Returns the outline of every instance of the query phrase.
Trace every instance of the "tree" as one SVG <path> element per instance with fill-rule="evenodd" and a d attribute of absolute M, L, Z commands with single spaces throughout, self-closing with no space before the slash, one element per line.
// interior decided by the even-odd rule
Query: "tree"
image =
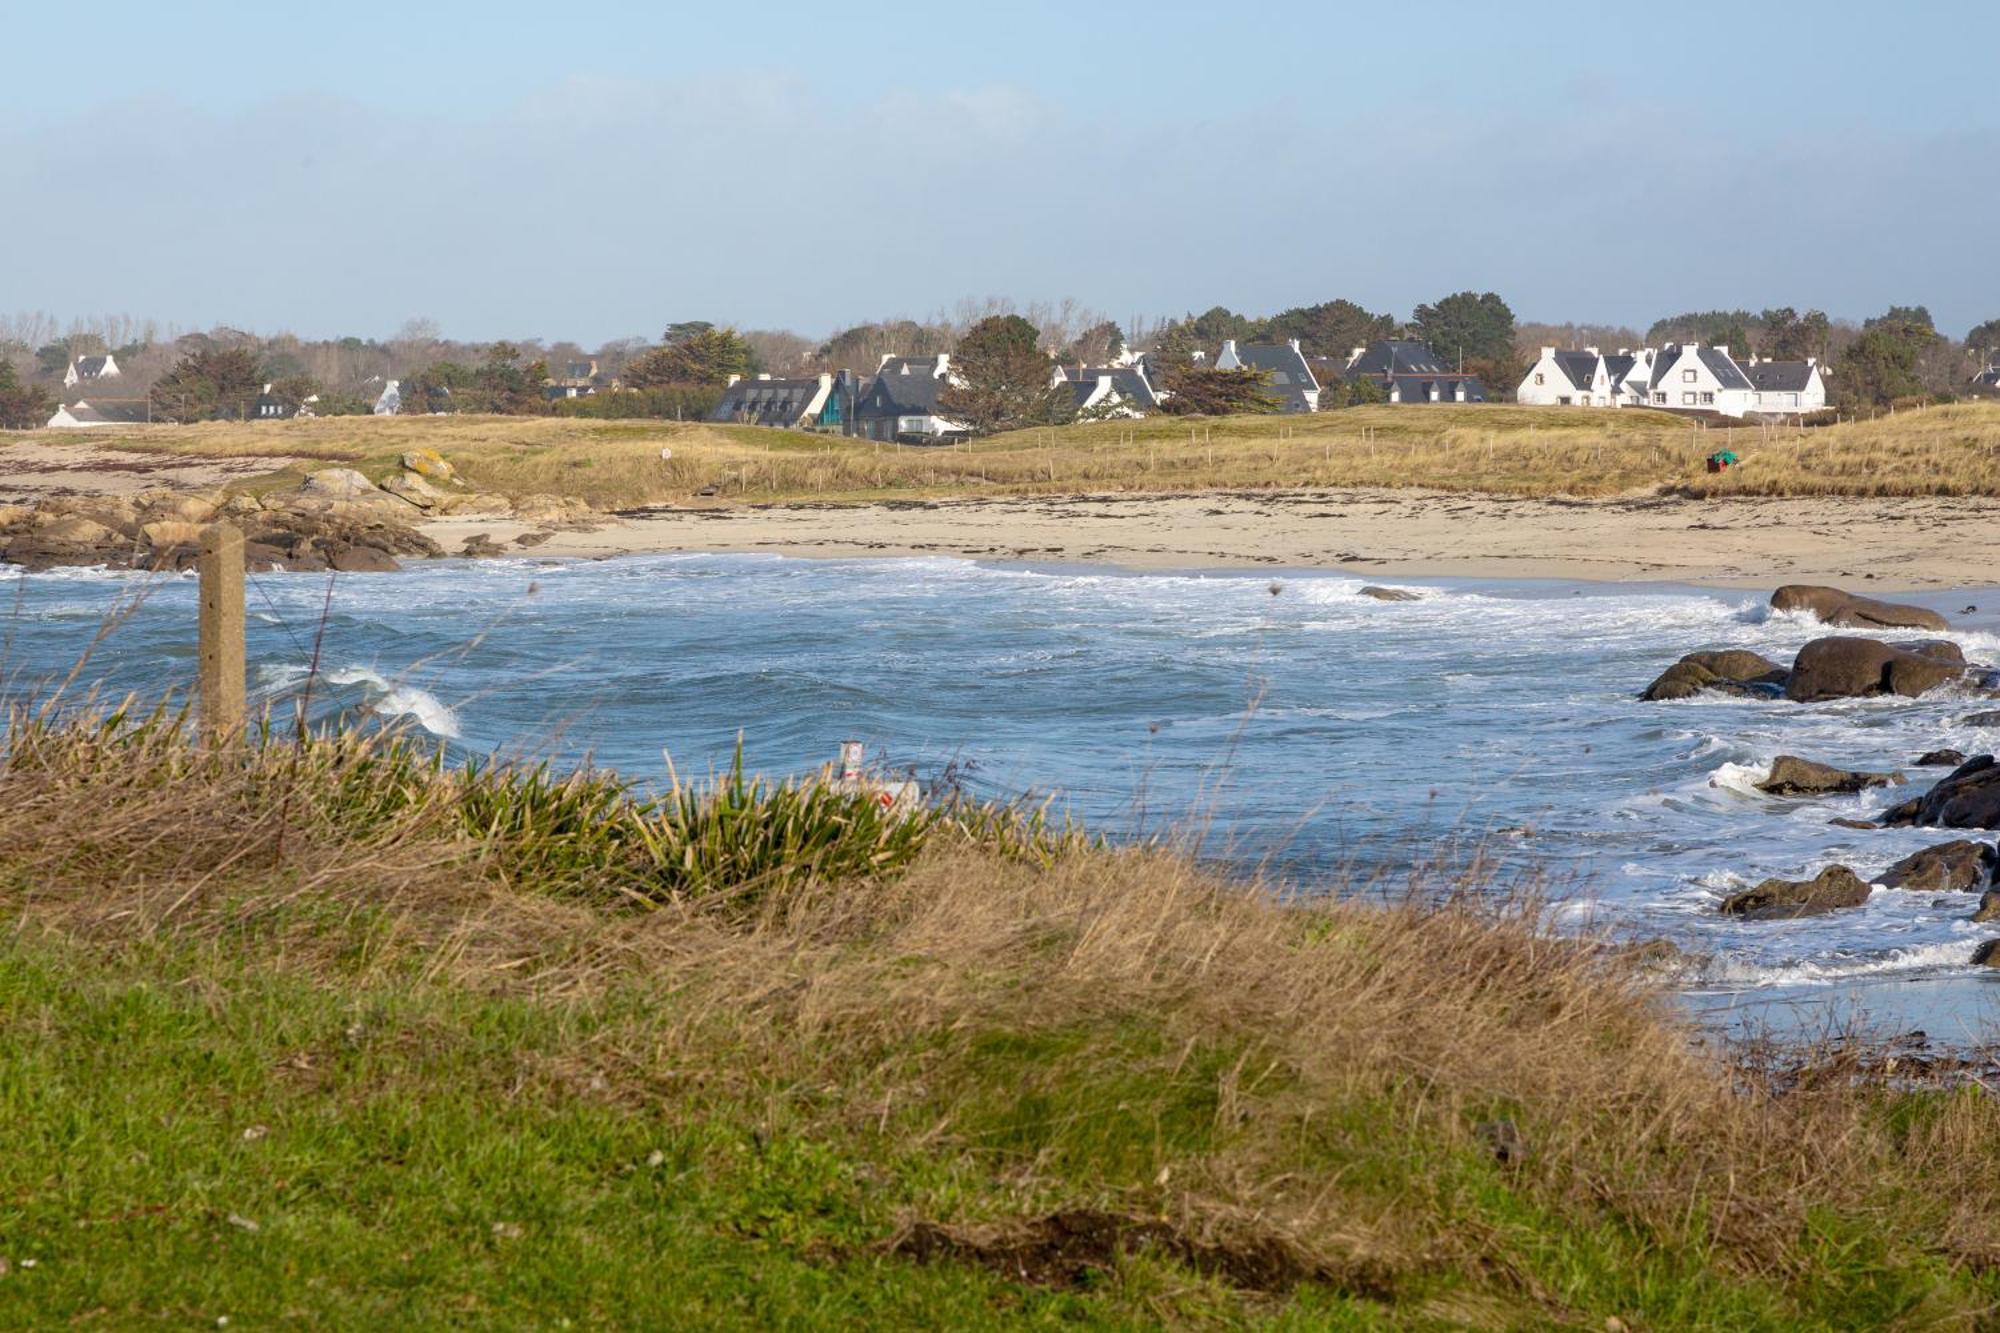
<path fill-rule="evenodd" d="M 1929 311 L 1924 305 L 1909 306 L 1891 306 L 1885 314 L 1865 321 L 1863 326 L 1864 330 L 1880 327 L 1915 327 L 1935 332 L 1935 324 Z"/>
<path fill-rule="evenodd" d="M 1183 416 L 1211 416 L 1274 413 L 1280 405 L 1268 389 L 1269 373 L 1250 368 L 1222 370 L 1193 363 L 1173 365 L 1164 372 L 1162 386 L 1167 392 L 1160 405 L 1165 413 Z"/>
<path fill-rule="evenodd" d="M 11 361 L 0 357 L 0 429 L 15 430 L 37 429 L 45 425 L 57 406 L 55 398 L 41 385 L 21 383 Z"/>
<path fill-rule="evenodd" d="M 1075 418 L 1075 395 L 1068 384 L 1055 381 L 1055 363 L 1038 347 L 1039 334 L 1034 325 L 1018 315 L 999 315 L 980 320 L 962 337 L 950 361 L 951 378 L 938 395 L 939 414 L 964 423 L 975 434 L 982 435 L 1030 426 L 1065 424 Z"/>
<path fill-rule="evenodd" d="M 1323 356 L 1345 360 L 1353 348 L 1395 336 L 1397 324 L 1392 316 L 1375 314 L 1349 300 L 1337 299 L 1325 303 L 1285 310 L 1267 322 L 1269 335 L 1280 340 L 1297 339 L 1307 356 Z"/>
<path fill-rule="evenodd" d="M 750 374 L 751 360 L 749 348 L 735 330 L 688 324 L 673 325 L 668 331 L 670 341 L 628 363 L 622 378 L 629 387 L 643 389 L 680 385 L 726 385 L 732 376 Z"/>
<path fill-rule="evenodd" d="M 1882 408 L 1902 399 L 1923 395 L 1927 389 L 1921 371 L 1927 355 L 1941 340 L 1920 307 L 1894 307 L 1884 316 L 1868 320 L 1859 336 L 1846 348 L 1831 380 L 1843 406 Z"/>
<path fill-rule="evenodd" d="M 1123 354 L 1126 348 L 1125 334 L 1115 322 L 1105 321 L 1084 330 L 1064 350 L 1063 361 L 1088 366 L 1103 366 L 1111 363 Z"/>
<path fill-rule="evenodd" d="M 1766 357 L 1782 360 L 1826 359 L 1831 330 L 1830 321 L 1823 311 L 1811 310 L 1802 317 L 1791 307 L 1764 310 L 1759 318 L 1761 331 L 1752 345 Z"/>
<path fill-rule="evenodd" d="M 1964 346 L 1985 364 L 2000 356 L 2000 317 L 1971 328 L 1966 337 Z"/>
<path fill-rule="evenodd" d="M 219 347 L 204 338 L 152 386 L 150 394 L 153 419 L 179 422 L 246 418 L 265 381 L 265 369 L 256 351 L 247 346 Z"/>
<path fill-rule="evenodd" d="M 1504 299 L 1491 292 L 1480 294 L 1467 291 L 1448 296 L 1431 305 L 1418 305 L 1413 315 L 1413 328 L 1439 359 L 1446 364 L 1481 362 L 1512 364 L 1514 352 L 1515 319 Z"/>

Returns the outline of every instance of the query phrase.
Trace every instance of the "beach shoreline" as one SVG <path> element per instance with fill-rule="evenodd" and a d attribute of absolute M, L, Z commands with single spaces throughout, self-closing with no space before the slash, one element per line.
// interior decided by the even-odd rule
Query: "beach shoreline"
<path fill-rule="evenodd" d="M 640 554 L 757 552 L 795 557 L 927 557 L 1106 566 L 1130 570 L 1339 570 L 1360 576 L 1655 582 L 1742 589 L 1789 583 L 1835 583 L 1872 593 L 1950 589 L 1985 584 L 2000 565 L 2000 499 L 1948 497 L 1689 499 L 1651 495 L 1597 501 L 1528 499 L 1406 490 L 1351 490 L 886 501 L 873 503 L 663 507 L 628 512 L 597 528 L 541 533 L 529 524 L 494 518 L 445 518 L 420 525 L 449 552 L 481 534 L 504 546 L 531 535 L 534 555 L 596 559 Z"/>

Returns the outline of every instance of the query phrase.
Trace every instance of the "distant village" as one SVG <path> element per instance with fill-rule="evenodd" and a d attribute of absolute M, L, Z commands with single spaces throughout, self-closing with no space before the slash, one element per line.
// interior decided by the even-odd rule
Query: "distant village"
<path fill-rule="evenodd" d="M 115 352 L 71 356 L 61 375 L 61 398 L 44 397 L 46 413 L 8 424 L 53 429 L 100 429 L 215 417 L 273 420 L 329 415 L 539 411 L 581 416 L 667 416 L 915 444 L 950 443 L 982 432 L 950 404 L 963 399 L 962 345 L 940 336 L 938 327 L 902 322 L 849 329 L 808 356 L 797 348 L 759 348 L 706 322 L 675 326 L 656 349 L 633 340 L 619 356 L 565 355 L 501 344 L 446 347 L 430 364 L 400 371 L 378 356 L 384 371 L 346 380 L 337 396 L 310 373 L 277 374 L 297 357 L 269 346 L 232 352 L 206 334 L 164 374 L 152 342 L 130 345 L 155 357 L 150 375 L 132 375 Z M 1682 338 L 1648 346 L 1514 346 L 1513 318 L 1496 296 L 1467 293 L 1449 299 L 1500 312 L 1506 355 L 1447 357 L 1409 326 L 1337 301 L 1254 322 L 1221 309 L 1158 326 L 1138 350 L 1108 320 L 1036 360 L 1060 409 L 1050 420 L 1137 420 L 1159 413 L 1210 411 L 1175 399 L 1190 370 L 1234 373 L 1257 386 L 1253 410 L 1305 415 L 1367 403 L 1411 407 L 1499 402 L 1584 410 L 1650 409 L 1714 419 L 1811 418 L 1828 413 L 1843 369 L 1819 355 L 1767 356 L 1726 343 Z M 1830 328 L 1858 373 L 1882 374 L 1859 358 L 1933 341 L 1959 360 L 1926 384 L 1959 383 L 1962 394 L 2000 394 L 2000 352 L 1974 343 L 2000 341 L 2000 320 L 1979 327 L 1961 346 L 1935 332 L 1921 307 L 1899 308 L 1858 328 L 1787 310 L 1752 317 L 1765 344 L 1826 347 Z M 1386 331 L 1335 356 L 1320 351 L 1335 337 L 1211 336 L 1218 328 L 1279 329 L 1328 312 L 1347 322 L 1333 327 Z M 170 380 L 202 357 L 239 356 L 235 386 L 187 407 Z M 678 378 L 648 372 L 648 358 L 668 357 L 681 336 L 737 349 Z M 760 371 L 763 364 L 861 357 L 873 362 L 860 368 Z M 1710 312 L 1711 326 L 1744 329 L 1745 312 Z M 347 338 L 319 348 L 378 350 L 384 345 Z M 1898 389 L 1870 386 L 1877 407 L 1889 405 Z M 1819 341 L 1766 336 L 1787 329 L 1812 331 Z M 954 351 L 896 348 L 899 336 Z M 466 364 L 479 351 L 488 358 L 482 367 Z M 870 342 L 841 341 L 867 330 Z"/>

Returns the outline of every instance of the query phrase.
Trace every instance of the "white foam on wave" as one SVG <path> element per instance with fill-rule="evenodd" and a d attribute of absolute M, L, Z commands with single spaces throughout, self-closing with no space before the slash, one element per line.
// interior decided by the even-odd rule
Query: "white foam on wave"
<path fill-rule="evenodd" d="M 428 691 L 411 685 L 390 681 L 371 668 L 356 666 L 327 673 L 329 683 L 346 686 L 362 686 L 379 694 L 370 704 L 371 711 L 380 716 L 391 718 L 411 717 L 427 732 L 446 739 L 457 739 L 462 735 L 456 712 Z"/>
<path fill-rule="evenodd" d="M 1691 981 L 1698 986 L 1761 988 L 1791 985 L 1825 985 L 1866 977 L 1929 972 L 1970 966 L 1973 942 L 1963 938 L 1870 954 L 1804 959 L 1769 965 L 1726 954 L 1712 957 L 1697 969 Z"/>
<path fill-rule="evenodd" d="M 1770 766 L 1730 762 L 1725 762 L 1709 774 L 1708 786 L 1737 793 L 1746 797 L 1762 799 L 1765 795 L 1755 785 L 1764 781 L 1770 776 Z"/>

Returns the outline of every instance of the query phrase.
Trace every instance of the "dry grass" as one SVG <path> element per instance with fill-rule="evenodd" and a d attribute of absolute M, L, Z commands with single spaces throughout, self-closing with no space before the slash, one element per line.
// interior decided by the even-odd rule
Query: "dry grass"
<path fill-rule="evenodd" d="M 161 744 L 124 753 L 56 732 L 0 769 L 0 906 L 16 939 L 46 938 L 114 961 L 165 950 L 198 976 L 206 958 L 299 976 L 334 992 L 421 988 L 498 997 L 555 1015 L 571 1038 L 560 1052 L 524 1050 L 504 1081 L 523 1091 L 587 1086 L 630 1115 L 708 1116 L 798 1134 L 897 1179 L 895 1216 L 987 1229 L 1053 1208 L 1087 1207 L 1170 1221 L 1191 1243 L 1281 1246 L 1335 1292 L 1411 1316 L 1484 1310 L 1500 1324 L 1647 1315 L 1661 1325 L 1968 1320 L 1993 1296 L 1980 1276 L 2000 1258 L 2000 1111 L 1983 1091 L 1898 1091 L 1840 1075 L 1789 1079 L 1783 1093 L 1695 1046 L 1652 987 L 1618 956 L 1545 934 L 1530 911 L 1483 906 L 1475 891 L 1404 908 L 1293 900 L 1220 880 L 1167 851 L 1082 851 L 1032 863 L 969 841 L 936 841 L 907 874 L 873 882 L 809 883 L 765 896 L 755 912 L 683 900 L 649 911 L 614 909 L 569 881 L 556 893 L 520 877 L 521 850 L 431 819 L 347 819 L 356 794 L 328 797 L 335 769 L 364 789 L 359 750 L 214 763 Z"/>
<path fill-rule="evenodd" d="M 516 496 L 539 492 L 579 496 L 604 509 L 686 501 L 705 486 L 718 487 L 721 502 L 799 502 L 1133 491 L 1175 492 L 1257 488 L 1417 487 L 1510 495 L 1598 497 L 1675 488 L 1701 495 L 2000 495 L 2000 403 L 1967 403 L 1822 428 L 1705 425 L 1652 411 L 1591 411 L 1498 405 L 1353 409 L 1301 418 L 1252 417 L 1193 422 L 1170 418 L 1014 433 L 954 449 L 911 448 L 753 428 L 536 418 L 371 418 L 150 428 L 142 432 L 62 435 L 123 448 L 191 455 L 303 457 L 385 473 L 405 447 L 435 446 L 481 488 Z M 1742 468 L 1717 476 L 1704 472 L 1702 459 L 1725 446 L 1744 456 Z"/>

